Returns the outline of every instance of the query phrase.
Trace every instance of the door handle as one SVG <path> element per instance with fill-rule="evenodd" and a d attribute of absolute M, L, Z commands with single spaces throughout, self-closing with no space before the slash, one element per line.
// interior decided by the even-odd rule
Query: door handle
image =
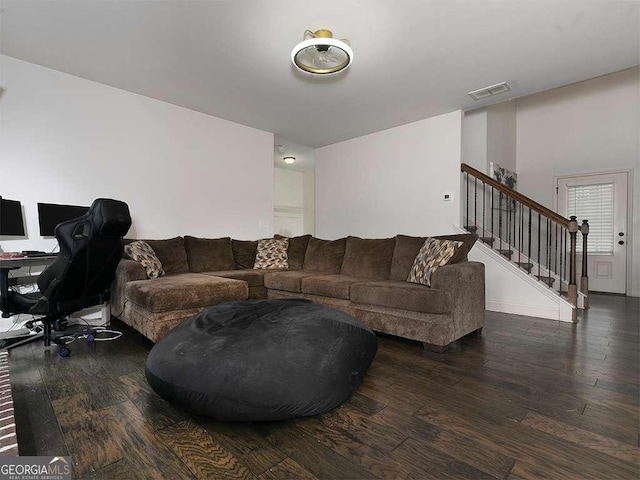
<path fill-rule="evenodd" d="M 619 245 L 624 245 L 625 242 L 621 240 L 619 241 L 618 242 Z"/>
<path fill-rule="evenodd" d="M 621 237 L 625 235 L 624 232 L 620 232 L 617 234 Z"/>

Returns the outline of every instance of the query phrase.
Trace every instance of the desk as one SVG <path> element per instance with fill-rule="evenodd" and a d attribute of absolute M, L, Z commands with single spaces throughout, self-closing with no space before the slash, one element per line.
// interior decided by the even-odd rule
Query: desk
<path fill-rule="evenodd" d="M 36 257 L 26 257 L 6 259 L 0 259 L 0 307 L 2 311 L 2 317 L 7 318 L 11 316 L 8 305 L 8 292 L 10 284 L 9 273 L 12 270 L 25 267 L 38 266 L 46 266 L 52 263 L 58 255 L 53 253 L 52 255 Z M 20 277 L 15 284 L 26 283 L 24 277 Z M 33 280 L 35 281 L 36 277 L 34 275 Z"/>

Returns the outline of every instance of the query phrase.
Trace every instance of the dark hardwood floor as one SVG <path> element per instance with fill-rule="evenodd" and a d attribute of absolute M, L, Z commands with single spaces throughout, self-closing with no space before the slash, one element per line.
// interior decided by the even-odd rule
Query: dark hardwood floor
<path fill-rule="evenodd" d="M 188 415 L 153 394 L 144 377 L 144 360 L 152 344 L 121 323 L 112 322 L 126 334 L 117 341 L 91 345 L 75 341 L 71 358 L 59 358 L 55 348 L 45 349 L 40 342 L 10 350 L 10 363 L 20 455 L 70 455 L 77 478 L 124 479 L 128 478 L 357 479 L 491 478 L 638 479 L 640 475 L 639 438 L 639 334 L 640 303 L 638 298 L 593 295 L 591 310 L 580 314 L 579 325 L 488 312 L 482 337 L 465 337 L 444 354 L 426 353 L 418 343 L 385 336 L 379 337 L 379 351 L 361 389 L 345 405 L 318 417 L 282 422 L 258 424 L 224 424 Z"/>

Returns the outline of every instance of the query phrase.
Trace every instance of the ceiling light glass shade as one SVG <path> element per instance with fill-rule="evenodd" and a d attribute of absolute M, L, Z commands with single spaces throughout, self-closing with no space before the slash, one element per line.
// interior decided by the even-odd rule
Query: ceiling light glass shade
<path fill-rule="evenodd" d="M 313 32 L 307 30 L 304 34 L 304 40 L 295 46 L 291 53 L 291 59 L 293 64 L 302 71 L 313 74 L 320 75 L 325 75 L 337 73 L 344 70 L 350 66 L 353 60 L 353 51 L 347 39 L 336 39 L 332 38 L 332 32 L 328 30 L 320 30 Z"/>
<path fill-rule="evenodd" d="M 288 157 L 284 157 L 283 159 L 285 163 L 290 165 L 294 163 L 296 159 L 297 158 L 290 156 L 286 156 Z"/>

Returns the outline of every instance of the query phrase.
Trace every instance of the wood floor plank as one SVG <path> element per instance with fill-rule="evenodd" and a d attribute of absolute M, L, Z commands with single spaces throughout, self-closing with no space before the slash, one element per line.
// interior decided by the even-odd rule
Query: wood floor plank
<path fill-rule="evenodd" d="M 204 427 L 215 441 L 219 443 L 226 449 L 238 457 L 246 468 L 250 470 L 256 476 L 276 465 L 286 458 L 286 454 L 276 448 L 259 434 L 255 432 L 250 424 L 221 423 L 210 419 L 198 418 L 197 422 Z"/>
<path fill-rule="evenodd" d="M 290 458 L 288 457 L 276 465 L 270 468 L 258 477 L 259 480 L 316 480 L 317 478 L 307 470 Z"/>
<path fill-rule="evenodd" d="M 174 407 L 168 402 L 157 395 L 148 384 L 142 372 L 135 372 L 120 376 L 117 380 L 123 392 L 126 396 L 140 411 L 145 418 L 154 428 L 159 430 L 171 425 L 187 420 L 189 417 L 185 412 Z"/>
<path fill-rule="evenodd" d="M 423 409 L 416 416 L 437 425 L 444 430 L 450 430 L 470 437 L 496 451 L 517 460 L 525 459 L 527 463 L 542 468 L 548 461 L 567 471 L 574 471 L 573 476 L 579 478 L 580 472 L 589 471 L 599 475 L 603 478 L 626 478 L 630 475 L 638 473 L 636 466 L 596 451 L 579 446 L 565 440 L 515 422 L 492 422 L 435 411 Z"/>
<path fill-rule="evenodd" d="M 328 428 L 321 418 L 314 418 L 310 419 L 302 419 L 295 422 L 296 426 L 314 438 L 320 443 L 348 460 L 358 464 L 379 478 L 389 479 L 406 478 L 417 472 L 412 467 L 391 459 L 387 451 L 363 442 L 349 431 L 334 425 Z"/>
<path fill-rule="evenodd" d="M 125 457 L 125 454 L 113 437 L 110 425 L 105 420 L 101 412 L 94 409 L 89 398 L 86 394 L 75 394 L 68 397 L 62 397 L 53 401 L 52 405 L 61 428 L 73 465 L 76 476 L 82 477 L 107 466 Z"/>
<path fill-rule="evenodd" d="M 577 428 L 533 412 L 529 412 L 521 422 L 521 424 L 543 431 L 576 444 L 601 452 L 627 462 L 637 464 L 640 468 L 640 449 L 588 431 Z"/>
<path fill-rule="evenodd" d="M 205 429 L 191 421 L 184 421 L 165 428 L 159 432 L 164 441 L 191 471 L 198 478 L 212 478 L 224 480 L 249 480 L 257 478 L 240 463 L 237 458 L 212 439 Z"/>
<path fill-rule="evenodd" d="M 408 438 L 405 442 L 391 453 L 391 457 L 396 460 L 404 463 L 411 464 L 413 468 L 418 472 L 409 478 L 419 479 L 465 478 L 484 479 L 493 479 L 496 478 L 487 473 L 464 462 L 460 461 L 449 455 L 441 452 L 434 449 L 424 448 L 421 443 L 412 438 Z"/>
<path fill-rule="evenodd" d="M 110 426 L 112 431 L 110 436 L 118 445 L 122 451 L 126 453 L 127 459 L 139 473 L 141 478 L 158 479 L 170 478 L 175 479 L 191 479 L 194 475 L 181 460 L 175 451 L 168 446 L 130 400 L 122 403 L 100 409 L 100 414 L 104 422 Z"/>
<path fill-rule="evenodd" d="M 366 480 L 377 478 L 374 474 L 349 460 L 330 448 L 323 445 L 310 435 L 289 422 L 275 424 L 262 424 L 254 426 L 275 446 L 286 453 L 289 457 L 318 478 L 329 479 L 349 478 Z"/>

